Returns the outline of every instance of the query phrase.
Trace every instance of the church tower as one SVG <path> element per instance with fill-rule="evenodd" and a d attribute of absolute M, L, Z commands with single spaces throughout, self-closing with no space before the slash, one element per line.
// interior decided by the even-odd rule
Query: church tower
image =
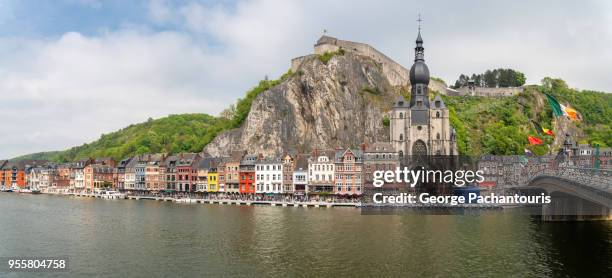
<path fill-rule="evenodd" d="M 419 27 L 416 43 L 414 63 L 410 69 L 409 76 L 411 87 L 411 97 L 409 103 L 401 96 L 394 102 L 390 117 L 390 140 L 396 151 L 401 155 L 457 155 L 454 130 L 450 125 L 449 112 L 439 94 L 430 103 L 430 98 L 428 85 L 430 81 L 429 69 L 425 63 L 423 41 Z"/>

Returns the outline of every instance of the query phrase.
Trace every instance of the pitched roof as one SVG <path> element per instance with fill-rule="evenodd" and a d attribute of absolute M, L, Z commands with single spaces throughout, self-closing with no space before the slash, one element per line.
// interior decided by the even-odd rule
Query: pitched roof
<path fill-rule="evenodd" d="M 197 166 L 198 169 L 209 169 L 213 163 L 214 159 L 213 157 L 205 157 L 201 159 L 200 160 Z"/>
<path fill-rule="evenodd" d="M 177 166 L 190 166 L 199 159 L 199 155 L 195 153 L 179 153 L 178 155 Z"/>
<path fill-rule="evenodd" d="M 439 109 L 440 108 L 446 108 L 445 104 L 444 103 L 444 102 L 440 96 L 441 95 L 436 95 L 433 101 L 434 107 L 435 108 Z M 438 101 L 440 102 L 440 106 L 438 107 L 434 105 L 438 102 Z"/>
<path fill-rule="evenodd" d="M 298 169 L 307 170 L 308 168 L 308 162 L 311 156 L 308 154 L 298 154 L 296 158 L 295 170 L 296 169 L 300 170 Z"/>
<path fill-rule="evenodd" d="M 394 103 L 393 107 L 409 107 L 409 102 L 407 102 L 405 98 L 401 95 L 397 97 Z"/>
<path fill-rule="evenodd" d="M 278 157 L 272 156 L 267 156 L 269 157 L 265 157 L 257 161 L 256 164 L 278 164 L 282 163 L 282 159 Z"/>
<path fill-rule="evenodd" d="M 376 142 L 366 146 L 365 151 L 366 153 L 381 152 L 395 152 L 395 151 L 391 143 L 389 142 Z"/>
<path fill-rule="evenodd" d="M 258 156 L 256 155 L 245 155 L 242 160 L 241 163 L 241 165 L 254 165 L 257 161 L 258 160 Z"/>
<path fill-rule="evenodd" d="M 342 158 L 347 154 L 345 153 L 352 153 L 356 158 L 361 159 L 363 154 L 361 150 L 357 149 L 352 149 L 348 148 L 344 150 L 337 150 L 335 154 L 335 158 L 336 162 L 342 162 Z"/>

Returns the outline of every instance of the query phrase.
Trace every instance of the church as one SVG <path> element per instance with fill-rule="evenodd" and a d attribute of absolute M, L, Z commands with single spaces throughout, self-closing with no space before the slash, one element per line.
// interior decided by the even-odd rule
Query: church
<path fill-rule="evenodd" d="M 457 155 L 455 130 L 451 126 L 449 122 L 449 112 L 439 94 L 431 102 L 428 87 L 430 80 L 429 69 L 425 63 L 423 41 L 419 27 L 415 50 L 415 59 L 409 73 L 409 77 L 411 85 L 411 97 L 409 102 L 401 96 L 396 100 L 391 111 L 390 120 L 390 139 L 391 143 L 400 156 L 429 155 Z"/>

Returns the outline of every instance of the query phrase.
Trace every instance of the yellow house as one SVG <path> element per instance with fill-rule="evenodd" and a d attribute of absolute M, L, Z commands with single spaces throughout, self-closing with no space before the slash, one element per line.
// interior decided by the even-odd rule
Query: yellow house
<path fill-rule="evenodd" d="M 210 169 L 208 172 L 208 187 L 206 191 L 209 192 L 217 192 L 219 191 L 218 174 L 216 170 L 217 169 Z"/>

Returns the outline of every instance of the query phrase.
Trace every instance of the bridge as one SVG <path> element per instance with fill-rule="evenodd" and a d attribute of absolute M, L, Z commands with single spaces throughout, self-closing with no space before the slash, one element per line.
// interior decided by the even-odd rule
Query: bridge
<path fill-rule="evenodd" d="M 553 163 L 545 163 L 538 165 L 526 166 L 520 175 L 519 186 L 507 187 L 527 194 L 544 193 L 551 195 L 551 203 L 542 206 L 542 219 L 548 221 L 589 220 L 612 220 L 612 169 L 598 169 L 575 166 L 570 163 L 566 165 L 557 165 Z"/>

